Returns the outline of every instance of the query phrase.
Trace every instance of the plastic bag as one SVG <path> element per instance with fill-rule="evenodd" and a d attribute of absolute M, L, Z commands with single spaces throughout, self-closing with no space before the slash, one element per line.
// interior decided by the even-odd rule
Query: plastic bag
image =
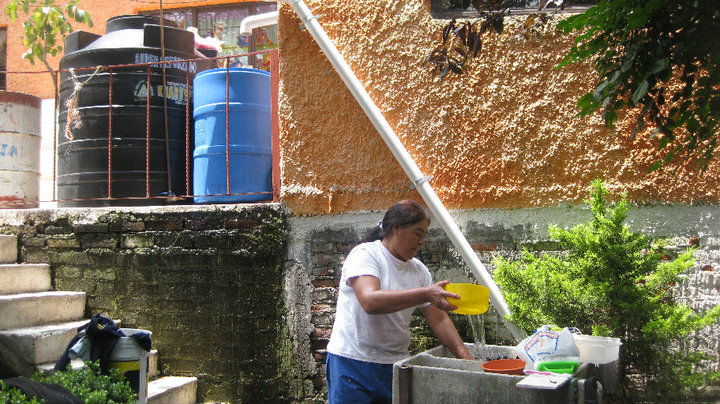
<path fill-rule="evenodd" d="M 520 357 L 530 366 L 537 370 L 538 363 L 549 361 L 579 361 L 579 350 L 575 343 L 572 333 L 568 328 L 561 328 L 549 325 L 545 325 L 537 329 L 535 333 L 522 341 L 516 348 Z"/>

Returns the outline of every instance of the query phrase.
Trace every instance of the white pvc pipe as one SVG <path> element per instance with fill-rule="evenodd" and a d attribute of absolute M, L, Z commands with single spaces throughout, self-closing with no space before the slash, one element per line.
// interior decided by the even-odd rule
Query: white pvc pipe
<path fill-rule="evenodd" d="M 303 0 L 290 0 L 291 5 L 305 27 L 310 33 L 341 77 L 344 82 L 380 134 L 403 169 L 415 186 L 432 213 L 434 219 L 438 221 L 455 247 L 460 253 L 466 263 L 480 282 L 490 290 L 490 300 L 497 311 L 503 319 L 511 313 L 498 287 L 432 188 L 427 178 L 422 173 L 378 108 L 320 25 Z M 525 337 L 524 333 L 514 324 L 506 320 L 506 324 L 514 337 L 519 341 Z"/>
<path fill-rule="evenodd" d="M 241 21 L 240 26 L 240 34 L 251 34 L 254 28 L 276 24 L 277 22 L 278 12 L 276 11 L 261 14 L 253 15 L 246 17 Z"/>

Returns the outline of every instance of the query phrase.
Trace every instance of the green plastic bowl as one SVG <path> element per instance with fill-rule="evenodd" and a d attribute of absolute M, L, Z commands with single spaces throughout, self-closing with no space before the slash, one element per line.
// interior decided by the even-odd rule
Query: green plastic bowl
<path fill-rule="evenodd" d="M 545 371 L 554 373 L 567 374 L 572 374 L 576 372 L 578 367 L 579 363 L 575 361 L 547 361 L 538 363 L 537 368 L 538 371 Z"/>

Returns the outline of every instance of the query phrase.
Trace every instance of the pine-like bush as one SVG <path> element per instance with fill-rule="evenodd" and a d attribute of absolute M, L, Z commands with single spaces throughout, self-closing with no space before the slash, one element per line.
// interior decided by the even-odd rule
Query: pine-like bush
<path fill-rule="evenodd" d="M 666 240 L 655 240 L 631 231 L 625 222 L 630 206 L 624 195 L 613 207 L 606 199 L 608 192 L 602 181 L 595 180 L 589 202 L 592 221 L 566 229 L 550 225 L 549 234 L 562 248 L 557 254 L 547 253 L 537 256 L 525 251 L 521 260 L 511 262 L 501 257 L 496 257 L 494 276 L 507 301 L 512 314 L 511 321 L 529 332 L 544 324 L 576 327 L 589 334 L 617 337 L 622 339 L 621 361 L 622 399 L 660 401 L 681 399 L 699 387 L 718 383 L 720 372 L 704 371 L 697 366 L 704 358 L 703 354 L 682 349 L 680 342 L 691 333 L 716 322 L 720 315 L 720 306 L 701 313 L 695 313 L 688 307 L 675 301 L 672 286 L 679 281 L 679 276 L 694 265 L 693 247 L 672 257 Z"/>

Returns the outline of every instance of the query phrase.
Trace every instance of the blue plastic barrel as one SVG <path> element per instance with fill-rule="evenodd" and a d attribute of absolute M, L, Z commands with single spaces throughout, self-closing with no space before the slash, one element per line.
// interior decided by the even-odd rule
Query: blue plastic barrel
<path fill-rule="evenodd" d="M 246 68 L 218 68 L 204 71 L 196 75 L 193 84 L 195 146 L 193 154 L 193 190 L 195 203 L 225 203 L 262 201 L 272 199 L 272 167 L 270 95 L 270 74 L 262 70 Z M 230 195 L 228 195 L 227 170 L 228 163 L 230 168 Z M 226 138 L 226 111 L 229 111 L 228 129 Z M 229 82 L 225 79 L 229 73 Z"/>

